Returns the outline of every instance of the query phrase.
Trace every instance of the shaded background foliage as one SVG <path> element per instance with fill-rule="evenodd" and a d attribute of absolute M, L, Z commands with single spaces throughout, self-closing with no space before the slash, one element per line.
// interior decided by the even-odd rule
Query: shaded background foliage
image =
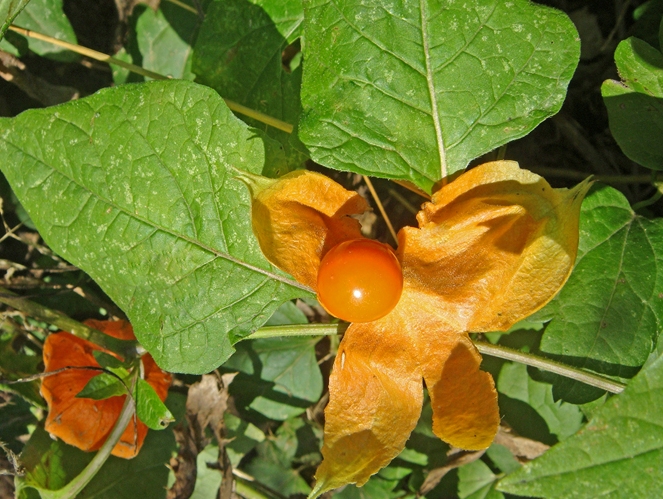
<path fill-rule="evenodd" d="M 649 360 L 651 368 L 628 396 L 630 410 L 638 417 L 661 411 L 646 404 L 648 393 L 657 394 L 662 376 L 655 343 L 661 320 L 661 305 L 643 299 L 648 277 L 655 281 L 648 289 L 659 291 L 662 277 L 655 274 L 661 258 L 652 239 L 663 240 L 660 225 L 649 219 L 663 215 L 661 201 L 642 208 L 635 217 L 629 206 L 649 199 L 655 194 L 650 171 L 626 157 L 612 135 L 600 85 L 607 79 L 620 80 L 613 57 L 619 42 L 634 34 L 658 50 L 663 1 L 541 1 L 570 15 L 582 39 L 580 61 L 560 112 L 508 146 L 505 157 L 545 176 L 555 186 L 569 186 L 593 173 L 620 191 L 597 186 L 584 207 L 579 267 L 566 288 L 551 305 L 507 335 L 487 335 L 489 339 L 521 350 L 538 352 L 627 381 Z M 298 2 L 270 3 L 238 0 L 224 5 L 237 15 L 204 30 L 201 17 L 169 2 L 98 1 L 64 0 L 60 17 L 48 33 L 173 76 L 201 81 L 228 97 L 294 124 L 299 111 L 300 41 L 301 27 L 286 8 Z M 447 497 L 500 498 L 509 492 L 553 497 L 560 483 L 539 483 L 519 488 L 517 477 L 505 480 L 504 493 L 494 489 L 497 480 L 544 452 L 548 446 L 567 441 L 610 398 L 602 392 L 513 363 L 487 358 L 483 366 L 496 377 L 504 425 L 494 445 L 484 453 L 454 452 L 432 435 L 429 406 L 402 454 L 361 489 L 350 486 L 334 494 L 345 498 Z M 245 498 L 297 496 L 308 494 L 319 455 L 327 379 L 338 337 L 319 339 L 272 339 L 243 344 L 219 372 L 240 374 L 220 391 L 230 396 L 224 419 L 225 452 L 236 471 L 237 492 Z M 6 229 L 25 224 L 1 242 L 0 255 L 6 287 L 79 320 L 124 315 L 87 275 L 56 256 L 45 246 L 3 177 L 0 186 Z M 85 58 L 39 46 L 10 33 L 15 46 L 0 45 L 21 59 L 4 56 L 0 68 L 0 116 L 12 117 L 25 110 L 87 96 L 103 88 L 145 78 Z M 71 477 L 90 456 L 47 438 L 38 423 L 45 415 L 35 384 L 5 386 L 0 403 L 0 438 L 14 453 L 22 452 L 35 483 L 45 484 L 52 476 Z M 166 463 L 178 468 L 173 458 L 191 421 L 184 414 L 188 388 L 201 378 L 180 374 L 167 404 L 178 419 L 173 431 L 151 434 L 137 462 L 110 461 L 81 497 L 98 496 L 97 490 L 106 490 L 106 497 L 133 497 L 133 481 L 146 468 L 156 468 L 140 480 L 146 497 L 164 497 L 176 475 L 164 473 Z M 0 338 L 0 374 L 16 378 L 39 371 L 40 343 L 53 327 L 6 308 Z M 235 50 L 239 80 L 209 69 L 217 48 L 233 47 L 246 33 L 248 21 L 264 21 L 273 52 L 260 54 L 270 78 L 254 74 L 242 64 L 252 53 Z M 621 278 L 630 285 L 614 306 L 599 310 L 598 328 L 589 341 L 601 342 L 618 336 L 629 345 L 596 349 L 571 329 L 587 318 L 585 299 L 594 291 L 601 296 Z M 206 464 L 219 460 L 219 446 L 212 427 L 196 442 L 198 475 L 193 498 L 214 498 L 222 477 Z M 376 188 L 395 226 L 412 225 L 422 198 L 389 181 L 375 180 Z M 660 418 L 651 430 L 615 426 L 600 444 L 620 440 L 642 443 L 656 455 L 639 468 L 656 467 L 663 444 Z M 316 302 L 300 300 L 283 305 L 268 324 L 298 324 L 330 320 Z M 261 127 L 286 150 L 279 172 L 291 169 L 305 159 L 306 150 L 294 136 Z M 559 472 L 561 483 L 575 483 L 554 461 L 568 459 L 565 449 L 584 448 L 582 435 L 540 465 Z M 309 161 L 307 167 L 323 171 L 348 187 L 366 191 L 358 175 L 330 170 Z M 385 241 L 390 237 L 382 219 L 369 213 L 363 223 L 367 235 Z M 610 473 L 598 460 L 587 465 L 599 471 L 576 479 L 611 485 Z M 603 425 L 620 418 L 615 403 L 598 415 Z M 190 58 L 194 46 L 207 38 L 223 40 Z M 641 489 L 627 491 L 632 497 L 661 483 L 654 473 Z M 0 497 L 11 496 L 12 480 L 0 476 Z M 222 2 L 190 2 L 208 13 L 221 8 Z M 602 287 L 594 277 L 619 269 Z M 606 491 L 598 486 L 578 497 L 592 497 Z M 626 260 L 620 250 L 628 241 L 634 249 Z M 642 308 L 631 322 L 624 312 Z M 497 152 L 491 152 L 474 162 L 495 159 Z M 1 468 L 13 469 L 5 457 Z M 631 478 L 638 470 L 624 468 Z"/>

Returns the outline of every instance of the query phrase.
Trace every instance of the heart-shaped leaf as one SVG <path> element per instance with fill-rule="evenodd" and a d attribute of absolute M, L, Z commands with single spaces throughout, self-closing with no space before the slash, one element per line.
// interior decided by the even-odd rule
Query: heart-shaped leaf
<path fill-rule="evenodd" d="M 614 189 L 604 186 L 591 191 L 582 206 L 579 249 L 574 271 L 559 295 L 536 317 L 552 321 L 546 328 L 540 347 L 542 351 L 560 358 L 569 363 L 606 374 L 628 378 L 632 377 L 648 358 L 663 324 L 663 224 L 661 219 L 649 220 L 634 213 L 623 195 Z M 578 403 L 597 398 L 602 392 L 566 378 L 557 378 L 554 387 L 555 397 Z"/>
<path fill-rule="evenodd" d="M 579 58 L 579 42 L 575 28 L 567 16 L 560 12 L 525 0 L 469 0 L 465 2 L 426 0 L 415 2 L 340 0 L 307 0 L 302 91 L 303 111 L 299 134 L 316 161 L 332 168 L 411 181 L 428 191 L 441 179 L 466 167 L 470 160 L 514 139 L 524 136 L 544 119 L 558 111 Z"/>
<path fill-rule="evenodd" d="M 12 119 L 0 119 L 0 153 L 4 159 L 0 166 L 47 243 L 58 253 L 90 274 L 131 319 L 136 336 L 164 370 L 203 374 L 215 368 L 230 356 L 233 344 L 263 324 L 282 302 L 308 292 L 265 260 L 253 235 L 250 218 L 250 199 L 247 188 L 234 177 L 238 169 L 260 174 L 265 162 L 263 140 L 231 113 L 214 90 L 185 81 L 164 81 L 106 89 L 85 99 L 52 108 L 28 111 Z"/>

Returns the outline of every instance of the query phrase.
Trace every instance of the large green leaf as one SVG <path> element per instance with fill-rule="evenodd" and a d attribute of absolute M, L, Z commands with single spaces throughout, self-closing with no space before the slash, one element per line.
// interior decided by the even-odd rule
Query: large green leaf
<path fill-rule="evenodd" d="M 631 159 L 646 167 L 663 171 L 663 105 L 663 54 L 645 42 L 636 38 L 629 38 L 618 45 L 615 54 L 615 60 L 620 75 L 623 81 L 606 80 L 603 84 L 601 90 L 608 112 L 611 132 L 624 153 Z"/>
<path fill-rule="evenodd" d="M 296 124 L 301 110 L 300 97 L 301 67 L 289 72 L 284 69 L 282 61 L 282 51 L 300 36 L 302 31 L 303 15 L 301 0 L 216 0 L 209 5 L 205 18 L 195 45 L 193 68 L 198 81 L 216 89 L 223 97 L 291 124 Z M 253 120 L 246 120 L 252 125 L 264 130 L 273 138 L 283 144 L 290 168 L 298 167 L 308 156 L 296 137 Z"/>
<path fill-rule="evenodd" d="M 523 0 L 469 0 L 465 2 L 446 0 L 423 0 L 416 2 L 341 0 L 306 0 L 305 5 L 306 22 L 304 53 L 305 62 L 302 89 L 303 114 L 300 123 L 300 138 L 308 146 L 314 160 L 333 168 L 411 181 L 429 192 L 441 178 L 465 168 L 470 160 L 525 134 L 560 108 L 569 82 L 579 58 L 579 41 L 573 24 L 564 13 Z"/>
<path fill-rule="evenodd" d="M 610 187 L 600 187 L 593 190 L 584 201 L 581 212 L 579 252 L 573 273 L 561 292 L 537 317 L 552 321 L 546 329 L 540 345 L 541 350 L 577 366 L 624 378 L 631 378 L 649 357 L 663 323 L 663 219 L 650 220 L 635 214 L 622 194 Z M 555 395 L 570 401 L 584 402 L 600 395 L 601 391 L 588 395 L 582 384 L 564 378 L 556 380 Z"/>
<path fill-rule="evenodd" d="M 549 498 L 644 498 L 656 496 L 663 481 L 663 356 L 632 380 L 623 393 L 610 399 L 596 414 L 581 432 L 552 448 L 540 457 L 502 480 L 498 486 L 499 490 L 515 494 Z"/>
<path fill-rule="evenodd" d="M 131 319 L 136 336 L 165 370 L 195 373 L 209 372 L 231 356 L 233 344 L 264 323 L 281 302 L 307 292 L 265 260 L 251 231 L 249 195 L 244 185 L 233 177 L 238 168 L 259 174 L 265 161 L 262 139 L 231 113 L 214 90 L 186 81 L 161 81 L 106 89 L 88 98 L 49 109 L 27 111 L 15 118 L 0 120 L 0 152 L 5 160 L 0 166 L 46 241 L 55 251 L 90 274 Z"/>
<path fill-rule="evenodd" d="M 14 20 L 14 24 L 24 28 L 48 35 L 70 43 L 77 43 L 76 35 L 70 23 L 63 10 L 63 0 L 31 0 Z M 4 41 L 0 42 L 0 48 L 16 54 L 16 50 L 9 43 L 15 45 L 29 48 L 32 52 L 42 56 L 61 61 L 76 61 L 80 57 L 76 54 L 50 43 L 32 38 L 26 39 L 10 31 Z"/>
<path fill-rule="evenodd" d="M 230 389 L 237 406 L 255 411 L 271 419 L 282 420 L 301 414 L 318 400 L 323 388 L 322 377 L 315 355 L 315 345 L 320 339 L 316 337 L 302 338 L 274 338 L 253 340 L 237 344 L 237 351 L 224 366 L 225 369 L 240 371 Z"/>
<path fill-rule="evenodd" d="M 511 363 L 505 363 L 501 369 L 497 384 L 498 391 L 512 399 L 520 400 L 533 408 L 545 421 L 551 433 L 555 434 L 560 441 L 567 438 L 576 432 L 582 426 L 583 414 L 577 406 L 559 401 L 554 400 L 551 385 L 533 380 L 528 374 L 525 364 Z"/>

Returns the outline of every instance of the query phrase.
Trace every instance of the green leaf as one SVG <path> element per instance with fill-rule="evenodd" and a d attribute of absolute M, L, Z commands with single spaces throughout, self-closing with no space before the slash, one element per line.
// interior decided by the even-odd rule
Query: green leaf
<path fill-rule="evenodd" d="M 542 351 L 573 365 L 610 375 L 631 378 L 647 359 L 655 344 L 658 332 L 663 326 L 663 219 L 649 220 L 635 214 L 622 194 L 612 188 L 599 186 L 591 191 L 583 203 L 581 214 L 579 251 L 573 273 L 559 295 L 536 317 L 551 321 L 544 333 L 540 347 Z M 565 378 L 557 378 L 554 388 L 555 397 L 580 403 L 599 397 L 603 393 L 599 390 L 589 390 L 584 385 Z"/>
<path fill-rule="evenodd" d="M 515 363 L 505 363 L 502 368 L 497 383 L 497 387 L 499 392 L 511 398 L 524 402 L 533 408 L 546 422 L 551 433 L 555 434 L 559 440 L 564 440 L 578 431 L 582 425 L 583 419 L 583 414 L 577 406 L 559 401 L 554 400 L 551 385 L 533 380 L 529 377 L 526 365 Z"/>
<path fill-rule="evenodd" d="M 207 463 L 216 463 L 218 458 L 218 446 L 214 445 L 208 445 L 199 453 L 196 459 L 197 469 L 196 468 L 195 487 L 190 499 L 216 499 L 222 480 L 222 473 L 217 469 L 211 469 L 207 467 Z"/>
<path fill-rule="evenodd" d="M 0 22 L 3 22 L 0 26 L 0 41 L 2 41 L 7 30 L 14 20 L 26 6 L 29 2 L 29 0 L 0 0 Z"/>
<path fill-rule="evenodd" d="M 165 429 L 169 423 L 175 420 L 172 414 L 146 380 L 138 379 L 135 392 L 136 402 L 136 414 L 139 420 L 146 424 L 150 429 L 159 430 Z"/>
<path fill-rule="evenodd" d="M 361 487 L 351 484 L 334 493 L 333 497 L 339 499 L 394 499 L 403 496 L 401 492 L 393 489 L 398 485 L 398 480 L 387 480 L 378 475 L 373 475 L 368 482 Z"/>
<path fill-rule="evenodd" d="M 510 473 L 519 469 L 522 465 L 514 456 L 508 448 L 499 444 L 494 443 L 487 449 L 486 454 L 490 459 L 499 469 L 505 473 Z"/>
<path fill-rule="evenodd" d="M 279 307 L 265 324 L 268 326 L 285 325 L 296 324 L 307 324 L 308 320 L 306 316 L 293 302 L 289 301 L 289 302 L 284 303 Z"/>
<path fill-rule="evenodd" d="M 233 467 L 234 468 L 238 467 L 241 460 L 245 455 L 256 447 L 260 442 L 264 441 L 265 437 L 264 433 L 254 425 L 226 412 L 224 415 L 224 423 L 225 421 L 228 442 L 226 445 L 226 451 Z"/>
<path fill-rule="evenodd" d="M 15 349 L 16 341 L 15 343 L 16 335 L 8 335 L 7 338 L 0 338 L 0 375 L 7 380 L 16 380 L 25 377 L 31 376 L 41 371 L 40 364 L 42 361 L 41 356 L 35 355 L 29 355 L 24 351 Z M 40 394 L 40 382 L 37 380 L 28 382 L 11 384 L 11 385 L 0 384 L 0 390 L 12 392 L 20 395 L 37 407 L 45 407 L 44 401 Z"/>
<path fill-rule="evenodd" d="M 175 439 L 172 432 L 149 432 L 140 453 L 135 458 L 128 460 L 111 456 L 81 493 L 77 495 L 77 499 L 114 499 L 123 498 L 164 499 L 168 473 L 167 465 L 172 453 L 176 451 Z M 26 469 L 25 477 L 17 477 L 17 498 L 24 499 L 35 496 L 30 494 L 29 488 L 53 490 L 61 488 L 79 473 L 88 463 L 94 457 L 94 453 L 86 453 L 59 440 L 54 441 L 40 425 L 33 433 L 21 455 L 21 461 Z"/>
<path fill-rule="evenodd" d="M 215 88 L 223 97 L 293 125 L 297 123 L 301 110 L 300 97 L 301 67 L 289 72 L 283 67 L 282 56 L 284 49 L 302 34 L 303 12 L 301 0 L 215 0 L 209 6 L 195 46 L 193 61 L 193 70 L 197 76 L 197 81 Z M 254 120 L 247 119 L 248 123 L 262 130 L 283 145 L 290 170 L 299 167 L 308 157 L 307 152 L 296 136 L 265 125 Z"/>
<path fill-rule="evenodd" d="M 91 378 L 85 386 L 76 396 L 78 398 L 88 398 L 96 400 L 100 400 L 116 396 L 127 395 L 128 392 L 126 387 L 122 381 L 115 376 L 108 373 L 102 373 Z"/>
<path fill-rule="evenodd" d="M 129 316 L 137 338 L 162 368 L 175 372 L 202 373 L 211 371 L 230 356 L 233 344 L 262 325 L 282 302 L 308 293 L 297 283 L 266 261 L 251 230 L 249 193 L 244 185 L 233 176 L 238 169 L 260 174 L 265 160 L 263 142 L 227 109 L 221 98 L 211 89 L 185 81 L 161 81 L 105 89 L 88 98 L 46 109 L 28 111 L 12 119 L 0 119 L 0 153 L 4 159 L 0 167 L 50 247 L 73 264 L 85 270 Z"/>
<path fill-rule="evenodd" d="M 77 41 L 73 28 L 63 10 L 63 0 L 31 0 L 14 20 L 13 23 L 20 27 L 35 31 L 76 45 Z M 41 56 L 59 61 L 68 62 L 77 61 L 80 57 L 75 53 L 50 43 L 32 38 L 25 39 L 20 35 L 12 32 L 0 44 L 0 48 L 5 49 L 9 48 L 9 52 L 16 53 L 9 45 L 10 40 L 15 45 L 26 45 L 33 52 Z"/>
<path fill-rule="evenodd" d="M 3 395 L 3 403 L 0 407 L 0 441 L 4 443 L 13 452 L 18 453 L 23 446 L 23 444 L 18 438 L 29 434 L 28 425 L 33 425 L 38 422 L 35 416 L 31 411 L 31 405 L 26 401 L 20 397 L 16 396 L 8 397 L 5 392 Z M 4 455 L 4 452 L 0 450 L 0 455 Z"/>
<path fill-rule="evenodd" d="M 623 393 L 608 400 L 582 431 L 552 448 L 538 458 L 499 482 L 498 489 L 510 493 L 549 498 L 581 498 L 593 499 L 599 497 L 651 497 L 652 492 L 659 489 L 663 479 L 663 356 L 632 379 Z"/>
<path fill-rule="evenodd" d="M 608 111 L 610 129 L 615 139 L 626 156 L 642 165 L 655 170 L 663 170 L 663 142 L 660 138 L 663 134 L 663 54 L 645 42 L 636 38 L 629 38 L 618 45 L 615 54 L 615 60 L 622 81 L 606 80 L 601 87 L 602 96 Z"/>
<path fill-rule="evenodd" d="M 243 342 L 237 345 L 237 351 L 224 366 L 224 369 L 241 371 L 230 388 L 230 393 L 235 397 L 236 406 L 255 411 L 271 419 L 282 420 L 301 414 L 318 400 L 322 393 L 322 378 L 315 354 L 315 344 L 319 341 L 318 337 L 283 337 L 279 338 L 260 339 Z"/>
<path fill-rule="evenodd" d="M 504 497 L 502 493 L 495 490 L 494 487 L 497 478 L 487 465 L 479 459 L 459 468 L 458 473 L 459 480 L 458 489 L 459 499 L 503 499 Z"/>
<path fill-rule="evenodd" d="M 302 87 L 303 111 L 299 134 L 315 161 L 329 167 L 365 174 L 411 181 L 429 193 L 440 179 L 464 169 L 471 160 L 503 144 L 527 134 L 542 121 L 558 111 L 564 99 L 566 88 L 579 59 L 579 40 L 574 26 L 564 13 L 523 0 L 469 0 L 465 2 L 426 0 L 410 2 L 343 0 L 307 0 L 305 4 L 306 24 L 304 52 L 305 63 Z"/>
<path fill-rule="evenodd" d="M 93 355 L 95 359 L 100 366 L 104 368 L 124 368 L 125 364 L 114 356 L 102 351 L 97 350 L 93 350 Z"/>
<path fill-rule="evenodd" d="M 256 477 L 260 477 L 259 481 L 286 496 L 299 493 L 308 494 L 310 489 L 297 470 L 293 469 L 293 462 L 304 460 L 313 452 L 317 453 L 316 462 L 320 461 L 318 442 L 312 431 L 312 427 L 299 418 L 293 418 L 286 421 L 279 427 L 274 436 L 266 439 L 258 445 L 257 452 L 258 456 L 248 463 L 247 468 L 248 473 Z"/>
<path fill-rule="evenodd" d="M 137 8 L 138 17 L 136 23 L 136 42 L 142 58 L 140 65 L 144 68 L 173 78 L 193 80 L 195 76 L 191 71 L 191 61 L 192 47 L 200 20 L 196 14 L 169 2 L 163 2 L 156 12 L 150 8 L 141 6 Z"/>

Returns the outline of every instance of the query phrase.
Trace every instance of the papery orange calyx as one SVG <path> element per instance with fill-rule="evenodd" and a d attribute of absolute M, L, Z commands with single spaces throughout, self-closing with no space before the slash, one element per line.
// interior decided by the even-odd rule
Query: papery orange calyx
<path fill-rule="evenodd" d="M 320 260 L 329 249 L 342 242 L 362 237 L 359 222 L 349 216 L 361 214 L 369 208 L 367 202 L 355 192 L 348 191 L 324 175 L 299 169 L 276 180 L 257 178 L 241 178 L 249 185 L 252 196 L 252 226 L 263 253 L 270 262 L 290 274 L 301 283 L 315 290 Z"/>
<path fill-rule="evenodd" d="M 500 161 L 479 165 L 436 192 L 418 215 L 419 228 L 405 227 L 399 233 L 398 257 L 403 271 L 403 288 L 400 300 L 392 311 L 375 321 L 351 324 L 342 340 L 330 379 L 330 400 L 325 412 L 326 417 L 323 456 L 312 497 L 348 483 L 362 484 L 399 454 L 420 415 L 424 379 L 432 400 L 434 433 L 449 444 L 466 449 L 484 449 L 491 444 L 500 422 L 493 377 L 479 370 L 481 357 L 469 338 L 468 331 L 505 330 L 543 306 L 558 292 L 570 274 L 577 253 L 579 208 L 590 184 L 586 181 L 573 189 L 552 189 L 542 177 L 521 169 L 516 162 Z M 326 176 L 300 174 L 307 180 L 293 188 L 278 180 L 270 187 L 277 195 L 254 211 L 254 229 L 263 251 L 273 263 L 310 286 L 322 256 L 330 247 L 328 241 L 342 242 L 347 232 L 338 237 L 333 225 L 319 222 L 326 219 L 314 210 L 322 192 L 333 189 L 338 200 L 352 199 L 352 193 L 341 193 Z M 335 220 L 342 224 L 361 207 L 341 211 L 336 201 Z M 286 226 L 310 232 L 296 236 L 282 229 Z M 306 262 L 304 276 L 295 273 L 296 262 Z"/>
<path fill-rule="evenodd" d="M 98 450 L 108 437 L 120 414 L 126 395 L 97 400 L 75 397 L 92 378 L 101 372 L 93 369 L 77 369 L 77 367 L 88 368 L 101 368 L 93 354 L 94 350 L 114 355 L 110 352 L 89 341 L 84 340 L 66 332 L 62 331 L 48 335 L 44 345 L 43 356 L 46 373 L 66 368 L 61 372 L 42 378 L 41 392 L 48 405 L 48 414 L 45 425 L 46 431 L 67 443 L 85 451 Z M 142 447 L 148 428 L 144 423 L 134 418 L 128 426 L 112 451 L 113 455 L 128 459 L 135 457 Z M 150 384 L 162 401 L 166 398 L 172 379 L 170 375 L 159 368 L 150 355 L 146 354 L 140 359 L 143 365 L 144 379 Z M 86 324 L 118 339 L 127 340 L 136 340 L 131 325 L 125 321 L 105 321 L 87 320 Z"/>

